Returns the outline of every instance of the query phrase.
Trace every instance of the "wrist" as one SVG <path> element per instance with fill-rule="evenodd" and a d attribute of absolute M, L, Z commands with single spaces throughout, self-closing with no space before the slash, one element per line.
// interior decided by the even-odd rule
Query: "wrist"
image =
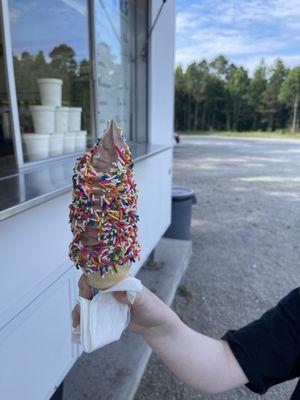
<path fill-rule="evenodd" d="M 168 308 L 168 313 L 165 317 L 164 321 L 158 325 L 146 328 L 142 334 L 147 342 L 151 342 L 159 339 L 161 340 L 165 338 L 169 338 L 175 335 L 180 328 L 183 323 L 174 311 Z"/>

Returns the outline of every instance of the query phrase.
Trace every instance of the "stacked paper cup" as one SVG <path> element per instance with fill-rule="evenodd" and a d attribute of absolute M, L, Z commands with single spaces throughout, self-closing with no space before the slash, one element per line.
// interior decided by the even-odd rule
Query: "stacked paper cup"
<path fill-rule="evenodd" d="M 27 151 L 28 160 L 31 161 L 36 161 L 50 157 L 49 156 L 49 147 L 50 135 L 48 134 L 29 133 L 25 133 L 22 137 Z"/>
<path fill-rule="evenodd" d="M 44 105 L 50 105 L 54 106 L 61 107 L 62 101 L 62 87 L 63 81 L 59 79 L 44 78 L 37 80 L 38 85 L 41 99 L 41 103 Z"/>
<path fill-rule="evenodd" d="M 68 122 L 68 131 L 65 136 L 64 143 L 64 152 L 66 153 L 75 152 L 76 150 L 76 130 L 80 130 L 81 124 L 81 118 L 82 108 L 78 107 L 69 107 Z"/>
<path fill-rule="evenodd" d="M 64 141 L 65 135 L 68 129 L 68 119 L 69 109 L 70 108 L 66 107 L 57 106 L 55 110 L 55 134 L 51 135 L 50 142 L 50 156 L 58 156 L 63 154 L 64 152 Z"/>
<path fill-rule="evenodd" d="M 76 133 L 76 151 L 81 151 L 86 149 L 87 145 L 87 131 L 79 131 L 77 132 Z"/>
<path fill-rule="evenodd" d="M 36 161 L 41 159 L 48 158 L 50 154 L 49 151 L 50 135 L 54 133 L 55 114 L 55 106 L 51 105 L 33 105 L 35 106 L 30 106 L 30 110 L 33 122 L 34 130 L 35 133 L 27 133 L 23 134 L 23 138 L 26 148 L 29 161 Z"/>
<path fill-rule="evenodd" d="M 65 137 L 65 152 L 72 150 L 75 151 L 85 150 L 86 146 L 86 142 L 87 132 L 81 130 L 81 121 L 82 107 L 69 107 L 68 131 L 68 133 Z"/>
<path fill-rule="evenodd" d="M 55 149 L 54 153 L 59 153 L 58 146 L 55 135 L 55 111 L 57 106 L 61 106 L 62 90 L 62 80 L 56 79 L 38 79 L 37 82 L 38 83 L 41 100 L 42 105 L 36 105 L 30 106 L 30 110 L 33 122 L 34 130 L 35 133 L 31 133 L 23 134 L 23 138 L 26 148 L 29 161 L 35 161 L 46 158 L 52 155 L 52 141 L 55 145 Z"/>
<path fill-rule="evenodd" d="M 86 149 L 87 132 L 81 130 L 81 121 L 82 107 L 62 107 L 62 87 L 63 81 L 59 79 L 42 78 L 37 80 L 42 105 L 38 105 L 30 106 L 30 110 L 32 117 L 34 129 L 34 133 L 29 133 L 23 134 L 23 138 L 27 151 L 29 161 L 34 161 L 73 152 Z"/>

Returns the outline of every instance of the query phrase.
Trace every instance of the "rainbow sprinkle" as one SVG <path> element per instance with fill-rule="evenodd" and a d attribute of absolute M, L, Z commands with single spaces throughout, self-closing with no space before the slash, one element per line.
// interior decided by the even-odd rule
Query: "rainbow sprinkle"
<path fill-rule="evenodd" d="M 126 143 L 123 150 L 115 146 L 118 157 L 111 167 L 103 173 L 96 184 L 90 179 L 96 176 L 97 172 L 93 165 L 93 156 L 96 151 L 96 146 L 91 150 L 86 151 L 78 160 L 74 168 L 72 198 L 72 202 L 70 206 L 70 221 L 73 238 L 69 250 L 69 255 L 72 261 L 87 274 L 98 271 L 102 277 L 107 272 L 118 273 L 118 266 L 137 260 L 141 248 L 137 241 L 137 223 L 140 217 L 136 214 L 137 202 L 137 192 L 136 185 L 133 179 L 133 164 L 130 150 Z M 97 241 L 91 245 L 88 240 L 88 234 L 91 228 L 97 232 Z M 100 201 L 95 198 L 95 188 L 100 189 L 101 193 Z"/>

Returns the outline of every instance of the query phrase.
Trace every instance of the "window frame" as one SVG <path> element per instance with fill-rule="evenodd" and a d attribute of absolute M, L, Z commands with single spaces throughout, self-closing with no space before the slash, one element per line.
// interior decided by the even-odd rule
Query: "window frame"
<path fill-rule="evenodd" d="M 25 170 L 41 164 L 45 164 L 50 162 L 68 158 L 81 153 L 77 152 L 49 158 L 44 160 L 24 162 L 24 158 L 21 133 L 14 72 L 9 13 L 8 0 L 2 0 L 0 6 L 0 15 L 2 26 L 4 58 L 6 76 L 3 78 L 6 79 L 11 119 L 11 126 L 15 157 L 17 170 Z M 96 113 L 97 101 L 96 63 L 95 44 L 96 46 L 95 27 L 95 0 L 86 0 L 88 14 L 87 18 L 88 28 L 88 35 L 90 59 L 90 100 L 91 122 L 91 137 L 96 140 L 98 131 Z M 131 89 L 134 97 L 132 111 L 134 120 L 133 125 L 133 133 L 130 139 L 130 143 L 148 143 L 149 97 L 149 50 L 145 61 L 146 65 L 145 68 L 146 72 L 143 79 L 145 79 L 144 86 L 147 92 L 143 94 L 145 104 L 144 121 L 145 130 L 143 135 L 139 135 L 139 130 L 137 118 L 139 101 L 138 89 L 136 84 L 137 80 L 137 70 L 141 61 L 136 57 L 134 72 L 134 84 Z M 145 32 L 147 36 L 150 13 L 150 1 L 147 0 L 147 9 Z M 135 21 L 135 32 L 134 30 L 136 53 L 141 50 L 137 48 L 137 25 Z"/>
<path fill-rule="evenodd" d="M 151 0 L 140 0 L 146 2 L 146 11 L 144 32 L 145 34 L 141 43 L 138 42 L 138 16 L 135 12 L 135 38 L 136 60 L 134 71 L 134 122 L 133 143 L 138 143 L 147 144 L 149 141 L 149 85 L 150 49 L 147 36 L 148 36 L 151 6 Z M 143 116 L 145 119 L 143 123 L 141 123 L 139 109 L 142 98 L 144 102 L 143 105 L 144 111 Z M 139 83 L 138 75 L 143 75 L 142 78 L 143 82 L 142 83 L 145 89 L 145 93 L 143 97 L 143 88 Z M 145 61 L 142 60 L 141 54 L 144 49 L 144 45 L 146 48 Z M 140 126 L 144 124 L 144 127 Z"/>
<path fill-rule="evenodd" d="M 3 29 L 3 45 L 4 55 L 5 71 L 6 75 L 4 78 L 6 80 L 11 120 L 12 140 L 13 138 L 14 149 L 17 168 L 22 168 L 24 162 L 20 128 L 16 91 L 14 70 L 13 65 L 13 61 L 11 40 L 10 27 L 9 15 L 8 0 L 2 0 L 1 5 L 1 21 Z"/>
<path fill-rule="evenodd" d="M 134 34 L 135 64 L 132 73 L 132 81 L 131 88 L 133 99 L 131 113 L 129 117 L 132 121 L 132 128 L 133 130 L 127 140 L 130 144 L 140 143 L 144 144 L 148 143 L 148 137 L 149 99 L 149 49 L 144 62 L 145 64 L 145 74 L 143 76 L 145 91 L 141 97 L 142 89 L 138 84 L 138 71 L 143 68 L 142 62 L 139 56 L 142 50 L 138 45 L 137 37 L 138 37 L 137 33 L 138 25 L 136 7 L 134 17 L 135 21 Z M 95 2 L 98 0 L 90 0 L 90 7 L 91 15 L 90 13 L 91 27 L 91 51 L 93 55 L 92 62 L 93 71 L 92 75 L 92 79 L 94 87 L 95 100 L 93 109 L 95 122 L 96 135 L 97 137 L 97 132 L 101 135 L 97 120 L 97 102 L 98 96 L 102 97 L 100 91 L 97 85 L 97 73 L 96 46 L 97 42 L 96 33 L 96 25 Z M 150 17 L 150 0 L 141 0 L 147 3 L 146 5 L 145 30 L 144 28 L 145 34 L 143 42 L 143 46 L 146 43 Z M 144 131 L 141 135 L 140 123 L 138 117 L 140 115 L 139 110 L 140 99 L 143 97 L 144 103 L 144 110 L 143 117 L 145 118 L 144 125 Z M 131 2 L 135 0 L 127 0 Z"/>
<path fill-rule="evenodd" d="M 3 28 L 3 46 L 5 58 L 5 63 L 6 77 L 10 111 L 11 115 L 12 136 L 16 161 L 16 166 L 18 170 L 26 170 L 38 165 L 69 158 L 81 153 L 80 151 L 36 161 L 24 161 L 24 155 L 22 143 L 22 137 L 20 127 L 19 113 L 17 99 L 17 94 L 15 82 L 15 76 L 13 62 L 13 58 L 11 36 L 11 28 L 10 24 L 8 0 L 2 0 L 0 7 L 0 15 Z M 95 141 L 96 135 L 94 116 L 94 112 L 95 94 L 93 89 L 92 78 L 93 75 L 91 45 L 90 6 L 91 0 L 86 0 L 87 4 L 87 10 L 88 14 L 87 18 L 88 30 L 88 42 L 90 58 L 90 100 L 91 122 L 91 136 Z"/>

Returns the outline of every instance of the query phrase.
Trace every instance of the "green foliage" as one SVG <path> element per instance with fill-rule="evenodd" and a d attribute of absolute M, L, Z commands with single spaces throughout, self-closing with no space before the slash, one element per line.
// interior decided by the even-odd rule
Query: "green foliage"
<path fill-rule="evenodd" d="M 247 101 L 250 107 L 250 111 L 253 116 L 253 129 L 255 130 L 263 127 L 263 122 L 264 118 L 263 113 L 263 95 L 266 89 L 267 84 L 266 73 L 266 66 L 263 59 L 260 64 L 255 71 L 253 79 L 252 78 L 249 85 L 248 96 Z"/>
<path fill-rule="evenodd" d="M 29 110 L 29 105 L 34 104 L 40 104 L 40 99 L 37 82 L 38 78 L 57 78 L 63 80 L 62 95 L 62 103 L 66 106 L 78 106 L 83 107 L 83 129 L 90 130 L 90 85 L 90 68 L 89 61 L 83 59 L 78 63 L 75 58 L 75 53 L 73 49 L 65 44 L 60 44 L 52 49 L 47 60 L 42 50 L 35 55 L 30 54 L 27 52 L 22 53 L 20 57 L 13 56 L 14 69 L 21 128 L 23 132 L 32 132 L 33 128 L 31 116 Z"/>
<path fill-rule="evenodd" d="M 299 107 L 300 85 L 300 67 L 294 67 L 288 74 L 286 80 L 282 83 L 279 95 L 279 99 L 287 108 L 292 115 L 291 128 L 292 133 L 294 133 L 299 125 Z"/>
<path fill-rule="evenodd" d="M 231 114 L 232 116 L 231 129 L 235 130 L 239 130 L 245 128 L 243 126 L 248 114 L 248 107 L 247 98 L 249 90 L 249 83 L 250 83 L 247 71 L 240 67 L 234 71 L 229 80 L 226 86 L 229 96 L 231 100 Z"/>
<path fill-rule="evenodd" d="M 300 67 L 296 67 L 290 71 L 287 77 L 281 86 L 280 92 L 279 95 L 279 100 L 284 103 L 289 107 L 293 107 L 295 97 L 299 94 L 300 86 Z"/>
<path fill-rule="evenodd" d="M 185 299 L 191 300 L 193 296 L 191 291 L 188 289 L 186 285 L 182 284 L 178 286 L 177 290 L 177 294 L 182 297 L 187 298 Z"/>
<path fill-rule="evenodd" d="M 300 66 L 290 70 L 278 58 L 272 67 L 268 68 L 263 59 L 254 72 L 254 77 L 249 77 L 247 71 L 242 67 L 238 67 L 228 61 L 222 54 L 209 63 L 205 60 L 191 63 L 184 72 L 181 66 L 176 67 L 175 76 L 175 129 L 181 131 L 254 131 L 258 130 L 267 131 L 273 131 L 281 129 L 291 129 L 294 133 L 299 126 L 300 80 Z"/>
<path fill-rule="evenodd" d="M 263 117 L 263 123 L 267 130 L 273 131 L 287 126 L 289 113 L 285 105 L 279 101 L 279 94 L 283 83 L 286 79 L 288 74 L 288 70 L 280 59 L 276 59 L 274 66 L 270 71 L 270 77 L 267 82 L 265 90 L 263 96 L 261 110 Z"/>
<path fill-rule="evenodd" d="M 273 131 L 264 131 L 260 130 L 254 131 L 217 131 L 217 135 L 223 137 L 246 138 L 251 138 L 255 137 L 260 138 L 270 138 L 295 139 L 300 140 L 300 132 L 294 134 L 289 131 L 280 129 Z M 185 136 L 194 135 L 200 136 L 202 135 L 206 136 L 211 135 L 216 135 L 216 133 L 211 131 L 186 131 L 178 132 L 182 135 L 187 135 Z"/>

